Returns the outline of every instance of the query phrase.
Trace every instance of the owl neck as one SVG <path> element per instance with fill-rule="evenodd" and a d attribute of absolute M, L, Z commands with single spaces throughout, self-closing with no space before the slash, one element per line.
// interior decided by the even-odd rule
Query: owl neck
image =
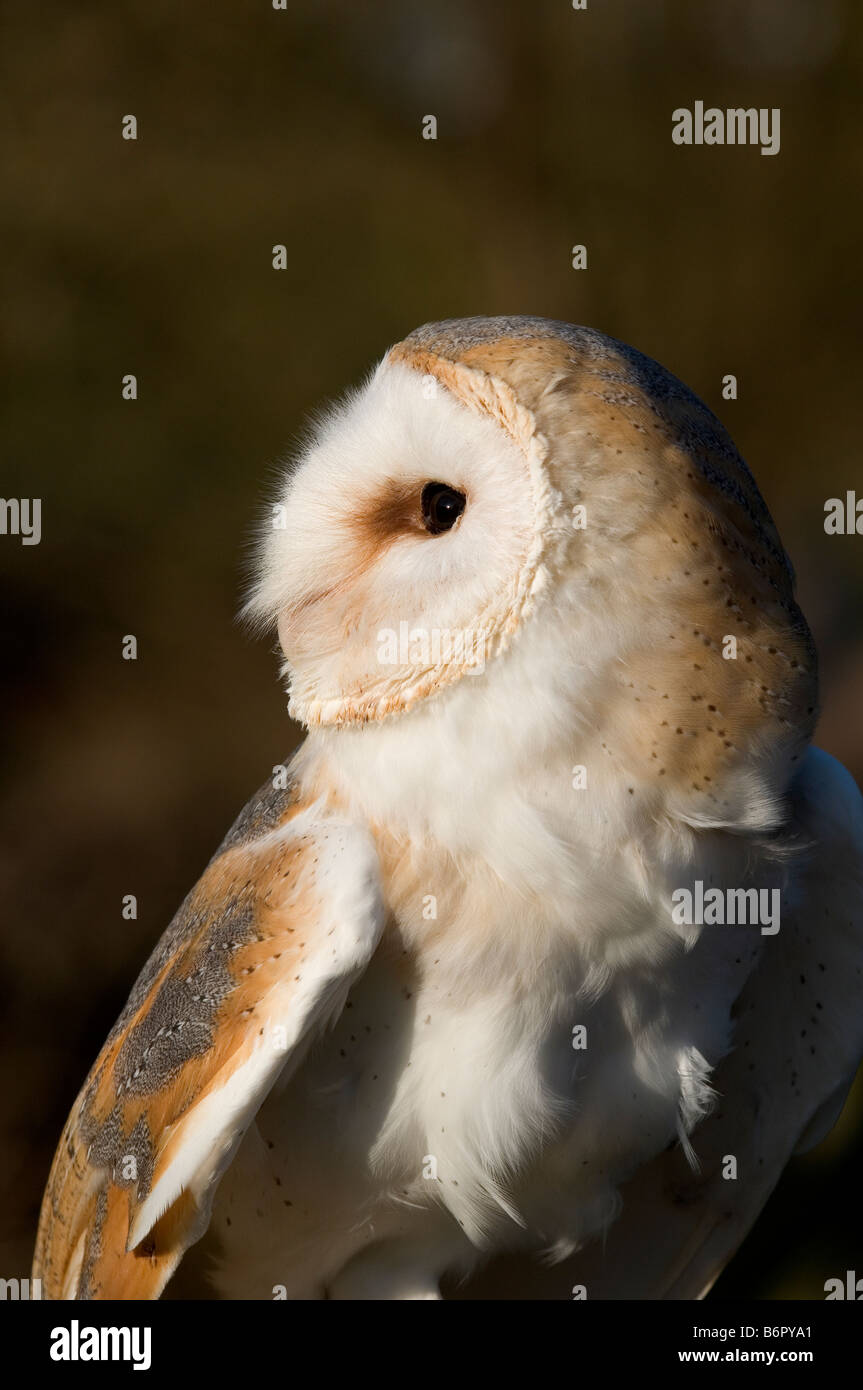
<path fill-rule="evenodd" d="M 371 826 L 383 858 L 392 863 L 408 850 L 420 879 L 456 874 L 504 886 L 514 903 L 540 902 L 549 921 L 572 922 L 573 901 L 598 903 L 604 929 L 609 914 L 621 920 L 639 912 L 646 899 L 660 900 L 679 886 L 710 877 L 720 864 L 730 881 L 743 886 L 760 858 L 743 826 L 699 826 L 678 813 L 687 804 L 681 778 L 623 763 L 619 753 L 632 703 L 599 664 L 582 673 L 582 683 L 549 680 L 541 688 L 511 680 L 469 681 L 403 716 L 358 727 L 313 730 L 298 756 L 296 767 L 307 794 L 328 798 L 335 808 Z"/>

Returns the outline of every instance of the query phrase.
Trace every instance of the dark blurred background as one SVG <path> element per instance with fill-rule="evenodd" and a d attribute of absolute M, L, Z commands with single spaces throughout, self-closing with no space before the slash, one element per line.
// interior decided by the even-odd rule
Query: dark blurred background
<path fill-rule="evenodd" d="M 39 546 L 1 536 L 4 733 L 0 853 L 2 940 L 0 1275 L 27 1274 L 41 1189 L 65 1115 L 145 956 L 245 799 L 295 743 L 272 653 L 235 624 L 250 540 L 276 468 L 312 410 L 358 379 L 390 343 L 424 320 L 472 314 L 533 313 L 590 325 L 634 344 L 675 371 L 722 416 L 754 471 L 798 570 L 800 595 L 821 652 L 824 707 L 818 740 L 862 778 L 863 538 L 824 535 L 824 500 L 863 485 L 858 459 L 862 10 L 839 0 L 594 0 L 580 13 L 567 1 L 289 0 L 285 13 L 262 1 L 28 4 L 4 5 L 3 59 L 4 495 L 44 499 Z M 712 1297 L 823 1297 L 824 1280 L 858 1264 L 863 1102 L 859 1085 L 837 1129 L 815 1153 L 792 1163 L 759 1224 Z M 749 147 L 680 148 L 671 142 L 671 112 L 694 104 L 781 108 L 781 153 L 770 158 Z M 721 378 L 736 374 L 740 399 L 722 401 Z M 138 661 L 121 660 L 123 635 L 138 636 Z M 588 246 L 588 270 L 570 268 L 573 244 Z M 122 920 L 123 895 L 138 895 L 138 920 Z M 138 376 L 138 400 L 121 399 L 124 374 Z M 137 142 L 120 138 L 125 114 L 138 117 Z M 274 244 L 287 245 L 288 269 L 271 268 Z M 422 139 L 422 118 L 437 116 L 438 140 Z"/>

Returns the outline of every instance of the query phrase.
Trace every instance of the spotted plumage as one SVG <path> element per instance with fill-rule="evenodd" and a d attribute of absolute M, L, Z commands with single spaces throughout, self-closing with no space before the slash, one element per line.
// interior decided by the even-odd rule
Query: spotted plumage
<path fill-rule="evenodd" d="M 516 317 L 427 325 L 391 349 L 365 384 L 325 420 L 284 484 L 280 524 L 265 533 L 248 616 L 280 634 L 292 713 L 309 728 L 284 790 L 265 787 L 242 815 L 157 947 L 85 1086 L 59 1146 L 43 1209 L 35 1268 L 50 1297 L 157 1297 L 189 1244 L 204 1236 L 221 1296 L 256 1298 L 570 1297 L 575 1284 L 594 1296 L 701 1297 L 739 1245 L 796 1145 L 814 1142 L 835 1118 L 863 1046 L 857 1001 L 863 952 L 863 808 L 848 773 L 809 745 L 817 713 L 816 659 L 783 546 L 754 480 L 721 423 L 679 380 L 639 353 L 589 329 Z M 779 894 L 780 929 L 679 922 L 671 909 L 676 891 L 695 885 Z M 729 1153 L 738 1165 L 733 1184 L 722 1173 Z"/>

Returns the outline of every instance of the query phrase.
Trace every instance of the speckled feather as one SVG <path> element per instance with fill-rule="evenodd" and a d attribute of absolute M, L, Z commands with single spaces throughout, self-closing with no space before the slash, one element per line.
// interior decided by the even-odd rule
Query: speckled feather
<path fill-rule="evenodd" d="M 280 633 L 292 711 L 310 730 L 294 762 L 292 795 L 264 794 L 251 802 L 156 950 L 76 1105 L 55 1160 L 41 1220 L 36 1266 L 50 1295 L 154 1297 L 206 1222 L 219 1292 L 228 1297 L 433 1298 L 441 1296 L 568 1297 L 574 1281 L 588 1281 L 591 1297 L 701 1297 L 747 1232 L 794 1147 L 829 1128 L 863 1047 L 857 998 L 863 950 L 863 801 L 845 771 L 808 745 L 818 709 L 815 650 L 794 596 L 793 571 L 757 486 L 721 423 L 679 380 L 636 351 L 588 329 L 528 317 L 427 324 L 390 350 L 366 384 L 327 418 L 284 486 L 285 530 L 267 527 L 248 615 Z M 692 881 L 781 893 L 781 932 L 674 925 L 670 894 Z M 459 646 L 442 654 L 412 646 L 383 662 L 379 634 L 406 628 L 482 631 L 485 661 L 478 669 Z M 430 537 L 422 526 L 421 488 L 433 479 L 462 491 L 467 506 L 449 534 Z M 261 1011 L 291 1033 L 285 1056 L 260 1058 Z M 310 953 L 314 990 L 297 983 L 297 950 Z M 741 1163 L 738 1183 L 721 1180 L 721 1157 L 732 1151 Z M 118 1158 L 136 1157 L 136 1182 L 117 1179 Z M 573 1052 L 575 1024 L 585 1025 L 591 1046 Z M 338 960 L 327 957 L 330 931 L 341 932 Z M 575 764 L 590 772 L 587 787 L 574 791 Z"/>
<path fill-rule="evenodd" d="M 246 1126 L 242 1120 L 212 1134 L 213 1149 L 170 1204 L 159 1202 L 142 1227 L 141 1211 L 187 1139 L 205 1098 L 226 1096 L 228 1083 L 257 1050 L 269 1050 L 276 1063 L 264 1067 L 257 1104 L 286 1062 L 269 1033 L 284 1010 L 301 1010 L 299 986 L 313 962 L 323 957 L 325 983 L 341 986 L 343 961 L 326 964 L 337 955 L 326 899 L 327 887 L 316 872 L 320 856 L 341 830 L 309 815 L 294 786 L 287 792 L 267 785 L 250 801 L 152 953 L 76 1102 L 57 1151 L 43 1205 L 34 1268 L 47 1297 L 136 1298 L 157 1296 L 185 1249 L 206 1227 L 213 1188 Z M 368 912 L 368 888 L 359 881 L 355 912 Z M 324 1018 L 331 1003 L 324 994 Z"/>

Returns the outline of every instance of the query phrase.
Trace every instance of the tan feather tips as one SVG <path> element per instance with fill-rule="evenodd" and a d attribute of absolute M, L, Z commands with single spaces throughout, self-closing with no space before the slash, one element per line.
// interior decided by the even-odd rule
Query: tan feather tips
<path fill-rule="evenodd" d="M 495 381 L 533 419 L 535 432 L 548 443 L 543 465 L 550 488 L 586 517 L 583 529 L 572 532 L 567 562 L 559 568 L 575 586 L 588 574 L 596 592 L 606 592 L 620 632 L 618 739 L 610 752 L 629 779 L 644 777 L 662 794 L 672 783 L 698 816 L 721 821 L 734 812 L 720 787 L 735 768 L 763 764 L 773 788 L 781 790 L 811 736 L 817 714 L 817 671 L 813 642 L 794 597 L 793 572 L 759 489 L 724 427 L 701 401 L 671 373 L 639 352 L 591 330 L 542 319 L 467 320 L 425 326 L 391 349 L 390 358 L 436 378 L 467 404 L 477 403 Z M 641 615 L 636 631 L 626 636 L 625 607 Z"/>
<path fill-rule="evenodd" d="M 319 819 L 315 810 L 281 793 L 257 798 L 244 813 L 159 944 L 84 1086 L 59 1145 L 43 1202 L 33 1271 L 48 1298 L 157 1298 L 184 1252 L 205 1231 L 214 1188 L 254 1113 L 298 1041 L 333 1008 L 333 987 L 347 986 L 371 953 L 381 926 L 374 866 L 364 831 Z"/>

